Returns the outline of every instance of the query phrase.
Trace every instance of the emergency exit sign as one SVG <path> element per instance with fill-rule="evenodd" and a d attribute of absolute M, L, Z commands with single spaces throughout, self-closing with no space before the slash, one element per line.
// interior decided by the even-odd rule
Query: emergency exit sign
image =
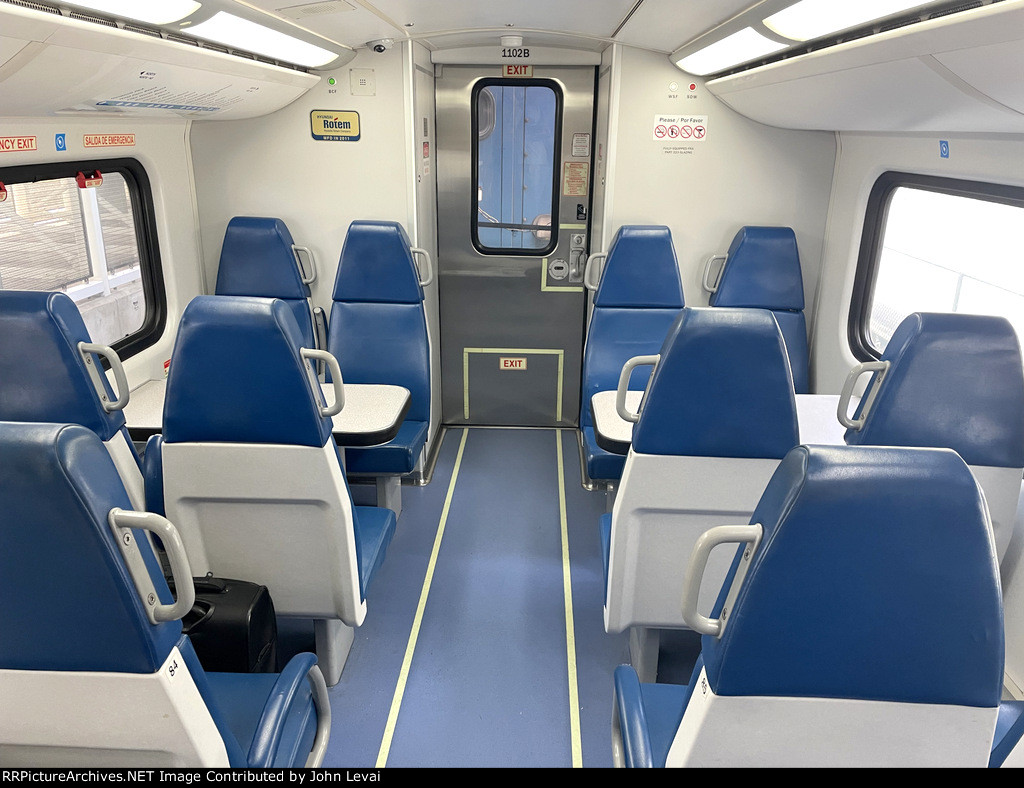
<path fill-rule="evenodd" d="M 499 369 L 505 371 L 525 371 L 527 368 L 527 359 L 524 357 L 499 357 Z"/>
<path fill-rule="evenodd" d="M 508 77 L 533 78 L 533 65 L 517 65 L 507 64 L 503 66 L 503 77 Z"/>

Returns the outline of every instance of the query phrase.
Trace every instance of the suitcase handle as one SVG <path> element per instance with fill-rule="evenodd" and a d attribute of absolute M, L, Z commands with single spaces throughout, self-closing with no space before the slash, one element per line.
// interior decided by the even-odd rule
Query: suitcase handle
<path fill-rule="evenodd" d="M 204 577 L 199 577 L 193 578 L 193 583 L 196 593 L 215 594 L 221 594 L 227 591 L 228 582 L 226 579 L 214 577 L 209 575 Z"/>
<path fill-rule="evenodd" d="M 216 608 L 213 604 L 206 601 L 197 599 L 192 609 L 188 615 L 182 619 L 182 634 L 189 635 L 194 630 L 200 627 L 213 617 Z M 192 614 L 198 611 L 201 613 L 195 620 L 190 620 Z"/>

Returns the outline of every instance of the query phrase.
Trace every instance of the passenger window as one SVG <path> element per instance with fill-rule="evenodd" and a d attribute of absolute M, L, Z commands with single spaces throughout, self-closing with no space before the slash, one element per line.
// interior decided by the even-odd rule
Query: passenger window
<path fill-rule="evenodd" d="M 27 178 L 29 167 L 0 171 L 0 182 L 5 183 L 6 199 L 0 202 L 0 288 L 11 290 L 64 291 L 75 301 L 94 342 L 124 349 L 158 322 L 162 323 L 163 295 L 141 226 L 152 226 L 144 218 L 138 185 L 129 170 L 102 171 L 101 178 L 82 178 L 83 187 L 73 172 L 61 177 Z M 86 177 L 95 173 L 95 168 L 81 171 Z M 141 349 L 134 345 L 124 356 Z"/>
<path fill-rule="evenodd" d="M 473 243 L 483 253 L 530 254 L 542 255 L 552 251 L 557 240 L 550 228 L 557 218 L 559 127 L 561 92 L 554 83 L 526 83 L 513 80 L 486 80 L 476 85 L 473 105 L 474 140 L 473 195 L 475 206 L 473 224 Z"/>
<path fill-rule="evenodd" d="M 986 314 L 1007 317 L 1020 337 L 1024 337 L 1024 266 L 1020 265 L 1020 238 L 1024 236 L 1024 201 L 999 187 L 975 192 L 981 185 L 922 178 L 913 184 L 896 184 L 892 174 L 886 174 L 893 181 L 883 194 L 876 186 L 869 213 L 876 223 L 871 251 L 862 250 L 862 270 L 866 253 L 872 262 L 857 278 L 862 291 L 860 330 L 855 332 L 868 355 L 879 356 L 902 320 L 914 311 Z"/>

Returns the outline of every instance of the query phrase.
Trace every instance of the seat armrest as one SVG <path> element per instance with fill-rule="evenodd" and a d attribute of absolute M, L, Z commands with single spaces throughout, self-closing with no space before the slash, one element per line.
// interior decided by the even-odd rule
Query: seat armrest
<path fill-rule="evenodd" d="M 303 683 L 308 678 L 313 684 L 311 691 L 318 715 L 317 732 L 313 747 L 314 757 L 320 747 L 319 759 L 322 759 L 322 751 L 326 746 L 326 734 L 329 730 L 330 721 L 329 706 L 323 709 L 321 701 L 326 700 L 326 687 L 318 688 L 316 681 L 323 685 L 323 679 L 316 664 L 316 656 L 311 653 L 302 653 L 292 658 L 281 673 L 268 697 L 256 730 L 247 758 L 249 768 L 269 768 L 274 762 L 283 729 L 291 706 Z"/>
<path fill-rule="evenodd" d="M 653 768 L 652 750 L 642 694 L 639 679 L 635 669 L 628 665 L 619 665 L 614 672 L 615 700 L 626 766 L 633 768 Z"/>

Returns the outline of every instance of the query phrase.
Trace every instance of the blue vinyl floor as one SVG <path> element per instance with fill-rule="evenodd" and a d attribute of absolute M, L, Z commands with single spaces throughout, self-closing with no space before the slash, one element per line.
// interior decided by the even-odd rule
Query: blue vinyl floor
<path fill-rule="evenodd" d="M 430 485 L 403 488 L 403 511 L 383 565 L 367 594 L 368 609 L 338 686 L 331 688 L 332 735 L 325 767 L 533 767 L 611 767 L 610 729 L 615 665 L 628 661 L 626 637 L 604 633 L 598 520 L 605 508 L 605 494 L 582 489 L 575 430 L 454 429 L 447 431 Z M 560 485 L 564 491 L 571 582 L 574 661 L 569 656 L 563 569 Z M 559 482 L 558 442 L 561 446 L 564 485 Z M 578 691 L 578 715 L 573 715 L 569 698 Z M 450 485 L 461 446 L 462 452 L 456 483 Z"/>

